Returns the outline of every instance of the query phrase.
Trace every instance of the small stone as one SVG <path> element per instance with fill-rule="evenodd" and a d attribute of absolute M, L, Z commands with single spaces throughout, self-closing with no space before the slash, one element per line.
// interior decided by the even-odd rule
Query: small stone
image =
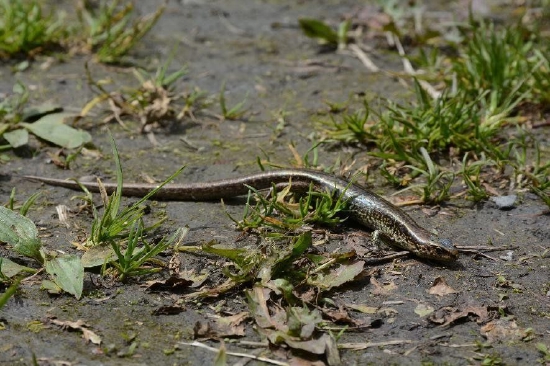
<path fill-rule="evenodd" d="M 505 254 L 507 255 L 501 255 L 499 258 L 505 261 L 512 261 L 513 257 L 513 251 L 509 251 Z"/>
<path fill-rule="evenodd" d="M 515 195 L 509 195 L 505 196 L 491 197 L 490 200 L 495 203 L 500 210 L 505 210 L 510 209 L 514 207 L 517 196 Z"/>

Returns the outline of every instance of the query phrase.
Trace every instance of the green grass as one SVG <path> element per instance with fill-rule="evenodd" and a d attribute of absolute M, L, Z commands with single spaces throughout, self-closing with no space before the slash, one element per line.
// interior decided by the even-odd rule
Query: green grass
<path fill-rule="evenodd" d="M 68 19 L 65 13 L 57 11 L 45 11 L 41 1 L 35 0 L 20 1 L 16 0 L 0 0 L 0 58 L 6 58 L 33 57 L 40 54 L 47 54 L 58 51 L 64 54 L 93 53 L 100 63 L 117 64 L 124 63 L 127 55 L 153 27 L 162 15 L 165 6 L 161 5 L 154 13 L 140 17 L 136 17 L 133 4 L 129 2 L 123 3 L 119 0 L 109 1 L 102 0 L 97 7 L 92 6 L 86 1 L 81 2 L 81 6 L 74 4 L 77 21 Z"/>
<path fill-rule="evenodd" d="M 29 56 L 50 51 L 57 49 L 61 46 L 61 42 L 67 35 L 68 31 L 65 25 L 66 21 L 61 13 L 46 12 L 42 6 L 41 1 L 35 0 L 26 1 L 12 0 L 0 0 L 0 55 L 4 58 Z"/>
<path fill-rule="evenodd" d="M 531 117 L 542 115 L 544 106 L 548 103 L 550 75 L 548 40 L 539 35 L 536 24 L 529 29 L 519 21 L 507 27 L 498 27 L 488 22 L 470 18 L 468 23 L 455 27 L 460 33 L 459 42 L 446 40 L 440 35 L 436 46 L 423 45 L 411 60 L 424 72 L 418 78 L 443 86 L 442 95 L 435 99 L 426 92 L 417 80 L 413 79 L 415 101 L 408 103 L 397 103 L 391 100 L 382 100 L 379 110 L 374 110 L 366 101 L 355 111 L 331 114 L 330 120 L 323 122 L 322 138 L 326 143 L 349 144 L 368 149 L 369 154 L 381 160 L 381 175 L 393 184 L 407 187 L 417 192 L 423 202 L 437 203 L 449 199 L 451 185 L 463 184 L 469 199 L 477 201 L 487 198 L 489 194 L 483 184 L 498 186 L 504 180 L 513 181 L 516 188 L 528 187 L 543 197 L 548 197 L 550 168 L 548 154 L 530 135 L 528 126 L 522 124 Z M 495 169 L 500 173 L 498 181 L 489 177 Z M 392 28 L 394 33 L 401 34 L 398 28 Z M 463 162 L 451 167 L 453 161 Z M 395 21 L 392 26 L 406 23 Z"/>
<path fill-rule="evenodd" d="M 227 120 L 236 120 L 242 118 L 248 110 L 244 106 L 246 102 L 246 97 L 241 101 L 231 107 L 227 106 L 225 94 L 225 82 L 223 82 L 219 94 L 219 103 L 221 111 L 221 115 L 222 119 Z"/>
<path fill-rule="evenodd" d="M 290 191 L 292 183 L 290 181 L 288 186 L 280 192 L 273 186 L 270 198 L 266 198 L 251 186 L 245 211 L 241 220 L 237 220 L 230 216 L 240 230 L 245 230 L 270 228 L 270 236 L 284 235 L 290 230 L 298 230 L 305 225 L 314 224 L 332 226 L 342 222 L 341 214 L 345 214 L 347 202 L 333 197 L 332 192 L 317 192 L 311 186 L 307 194 L 298 197 Z M 254 205 L 251 200 L 257 201 Z"/>
<path fill-rule="evenodd" d="M 111 64 L 116 63 L 121 63 L 123 59 L 150 30 L 156 23 L 164 11 L 164 5 L 160 6 L 154 13 L 134 19 L 134 6 L 130 1 L 122 6 L 120 0 L 109 1 L 109 2 L 102 0 L 96 9 L 83 7 L 79 9 L 78 15 L 80 22 L 82 35 L 88 48 L 93 52 L 99 62 Z"/>

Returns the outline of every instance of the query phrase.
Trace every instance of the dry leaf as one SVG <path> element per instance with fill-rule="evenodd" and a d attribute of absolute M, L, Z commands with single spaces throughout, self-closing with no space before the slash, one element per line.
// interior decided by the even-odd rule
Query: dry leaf
<path fill-rule="evenodd" d="M 362 313 L 369 314 L 376 314 L 379 308 L 377 307 L 372 307 L 364 305 L 350 304 L 345 304 L 345 306 L 354 310 L 358 311 Z"/>
<path fill-rule="evenodd" d="M 432 286 L 428 291 L 429 294 L 440 296 L 444 296 L 445 295 L 459 293 L 448 285 L 443 277 L 437 277 L 434 281 Z"/>
<path fill-rule="evenodd" d="M 188 288 L 193 285 L 193 281 L 177 276 L 172 276 L 165 280 L 157 280 L 147 281 L 144 285 L 148 290 L 152 292 L 165 291 L 177 292 Z"/>
<path fill-rule="evenodd" d="M 439 324 L 443 326 L 449 325 L 457 320 L 467 318 L 477 318 L 475 321 L 479 324 L 486 323 L 489 319 L 489 313 L 487 307 L 470 306 L 466 306 L 462 308 L 448 307 L 444 307 L 438 310 L 429 317 L 428 320 L 434 323 Z"/>
<path fill-rule="evenodd" d="M 494 320 L 488 323 L 481 328 L 481 334 L 491 343 L 498 341 L 503 341 L 510 342 L 519 341 L 529 337 L 531 332 L 526 328 L 519 328 L 514 320 L 507 318 L 500 319 Z"/>
<path fill-rule="evenodd" d="M 434 308 L 428 305 L 419 303 L 414 310 L 415 313 L 421 317 L 424 317 L 434 312 Z"/>
<path fill-rule="evenodd" d="M 392 280 L 388 283 L 383 285 L 379 282 L 373 277 L 370 278 L 370 282 L 375 288 L 370 292 L 374 295 L 387 295 L 392 291 L 398 288 Z"/>
<path fill-rule="evenodd" d="M 161 306 L 152 312 L 153 315 L 175 315 L 179 314 L 185 310 L 185 308 L 181 306 Z"/>
<path fill-rule="evenodd" d="M 84 323 L 84 321 L 80 319 L 75 322 L 69 321 L 62 321 L 55 318 L 50 318 L 50 322 L 61 327 L 64 330 L 68 329 L 70 330 L 74 330 L 82 332 L 82 335 L 85 340 L 97 345 L 101 344 L 101 339 L 98 335 L 91 331 L 92 330 L 87 329 L 88 325 Z"/>
<path fill-rule="evenodd" d="M 194 339 L 198 339 L 203 340 L 211 339 L 218 340 L 223 338 L 232 337 L 240 337 L 245 335 L 244 325 L 239 325 L 235 326 L 230 324 L 225 324 L 217 322 L 213 324 L 209 322 L 204 323 L 202 322 L 196 322 L 194 328 Z"/>

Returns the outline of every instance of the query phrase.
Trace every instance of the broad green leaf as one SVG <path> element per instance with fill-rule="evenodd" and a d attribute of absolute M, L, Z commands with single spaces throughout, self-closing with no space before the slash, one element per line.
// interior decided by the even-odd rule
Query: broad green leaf
<path fill-rule="evenodd" d="M 6 258 L 0 258 L 0 273 L 6 277 L 11 278 L 21 273 L 21 272 L 34 273 L 37 271 L 29 267 L 23 266 L 16 263 Z"/>
<path fill-rule="evenodd" d="M 12 131 L 4 133 L 3 136 L 7 141 L 13 148 L 17 148 L 21 146 L 26 145 L 28 142 L 28 131 L 24 129 L 17 129 Z"/>
<path fill-rule="evenodd" d="M 313 38 L 318 38 L 322 39 L 331 44 L 338 44 L 338 34 L 332 28 L 321 21 L 314 19 L 307 18 L 299 19 L 299 24 L 302 30 L 306 36 Z"/>
<path fill-rule="evenodd" d="M 220 245 L 215 245 L 215 242 L 210 242 L 202 245 L 202 250 L 207 253 L 214 254 L 221 256 L 232 261 L 238 265 L 242 265 L 244 259 L 248 253 L 245 249 L 236 248 L 224 247 Z"/>
<path fill-rule="evenodd" d="M 27 122 L 30 120 L 35 120 L 45 115 L 60 112 L 64 109 L 60 105 L 49 102 L 44 103 L 37 106 L 31 106 L 23 110 L 22 121 Z"/>
<path fill-rule="evenodd" d="M 0 241 L 10 245 L 20 254 L 37 260 L 42 263 L 43 261 L 43 257 L 40 251 L 41 244 L 35 224 L 29 219 L 12 210 L 2 206 L 0 206 Z"/>
<path fill-rule="evenodd" d="M 116 255 L 113 249 L 110 245 L 97 245 L 91 247 L 83 254 L 81 258 L 81 262 L 84 268 L 89 268 L 101 266 L 105 263 L 108 263 L 116 259 Z"/>
<path fill-rule="evenodd" d="M 46 261 L 45 266 L 46 272 L 52 276 L 53 282 L 67 292 L 74 295 L 77 299 L 81 298 L 83 287 L 84 268 L 79 257 L 74 255 L 69 255 Z"/>
<path fill-rule="evenodd" d="M 52 281 L 48 280 L 43 280 L 41 284 L 41 289 L 47 290 L 50 294 L 60 294 L 63 290 L 57 284 Z"/>
<path fill-rule="evenodd" d="M 62 147 L 69 148 L 76 148 L 91 141 L 91 136 L 88 132 L 71 127 L 64 124 L 63 123 L 66 118 L 74 117 L 74 114 L 68 113 L 57 113 L 44 116 L 34 123 L 19 123 L 25 128 L 40 138 Z"/>

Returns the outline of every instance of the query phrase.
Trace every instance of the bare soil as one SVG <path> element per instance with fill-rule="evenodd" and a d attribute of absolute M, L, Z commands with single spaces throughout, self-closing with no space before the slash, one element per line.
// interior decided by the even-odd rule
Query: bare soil
<path fill-rule="evenodd" d="M 359 6 L 356 1 L 171 1 L 163 17 L 132 55 L 136 63 L 153 69 L 178 45 L 174 65 L 188 65 L 189 73 L 179 87 L 184 90 L 195 86 L 215 95 L 225 81 L 229 106 L 247 96 L 248 115 L 241 121 L 223 121 L 200 113 L 196 121 L 189 120 L 154 131 L 159 144 L 155 148 L 139 130 L 139 123 L 129 123 L 130 132 L 110 123 L 120 152 L 126 181 L 143 182 L 142 172 L 161 180 L 184 164 L 188 166 L 178 181 L 203 181 L 235 176 L 257 171 L 256 157 L 269 156 L 272 162 L 292 164 L 291 143 L 302 154 L 314 144 L 310 137 L 328 101 L 343 101 L 358 96 L 407 98 L 406 88 L 389 73 L 371 73 L 354 56 L 322 51 L 315 41 L 305 37 L 297 25 L 298 17 L 320 18 L 336 25 L 343 15 L 356 11 Z M 380 265 L 372 278 L 331 294 L 335 302 L 359 304 L 377 308 L 376 314 L 353 313 L 354 318 L 370 320 L 370 327 L 345 332 L 337 342 L 371 345 L 361 350 L 341 350 L 342 365 L 388 364 L 411 365 L 426 364 L 471 365 L 490 359 L 509 365 L 535 365 L 542 357 L 535 346 L 539 341 L 550 346 L 550 271 L 546 252 L 550 247 L 550 221 L 544 204 L 531 193 L 522 193 L 515 208 L 503 212 L 490 201 L 477 205 L 455 200 L 440 208 L 412 207 L 405 210 L 423 225 L 453 239 L 457 245 L 490 246 L 501 250 L 462 254 L 457 264 L 445 266 L 411 257 Z M 215 353 L 179 343 L 193 341 L 195 323 L 208 323 L 219 305 L 226 315 L 243 311 L 245 297 L 239 292 L 201 303 L 189 303 L 179 315 L 154 315 L 155 310 L 175 303 L 182 294 L 145 291 L 142 278 L 126 284 L 102 282 L 97 274 L 86 274 L 84 297 L 79 301 L 68 295 L 53 296 L 40 289 L 41 274 L 23 283 L 19 292 L 0 312 L 0 319 L 6 328 L 0 331 L 0 364 L 27 366 L 35 355 L 39 365 L 177 365 L 213 364 Z M 61 203 L 75 210 L 79 201 L 70 199 L 78 193 L 25 181 L 20 175 L 39 175 L 63 178 L 96 174 L 108 180 L 114 178 L 109 139 L 99 116 L 83 122 L 104 157 L 80 156 L 68 172 L 51 165 L 49 155 L 58 149 L 34 140 L 31 147 L 5 153 L 8 159 L 0 165 L 0 202 L 7 202 L 12 188 L 17 186 L 17 199 L 22 201 L 38 190 L 43 194 L 28 216 L 39 226 L 45 248 L 62 252 L 77 252 L 72 243 L 80 241 L 90 224 L 89 213 L 72 214 L 69 229 L 59 222 L 54 208 Z M 78 110 L 95 95 L 87 86 L 83 65 L 89 58 L 79 55 L 41 70 L 39 60 L 27 71 L 14 75 L 8 64 L 0 65 L 0 92 L 8 92 L 17 78 L 33 87 L 32 95 L 36 102 L 52 99 L 65 107 Z M 190 226 L 185 246 L 214 240 L 227 245 L 239 245 L 240 232 L 236 230 L 219 202 L 151 202 L 152 216 L 165 210 L 170 219 L 160 231 L 170 233 L 176 227 Z M 249 320 L 244 337 L 225 340 L 229 351 L 263 355 L 285 361 L 290 350 L 246 346 L 243 341 L 262 342 Z M 331 149 L 321 148 L 320 162 L 330 167 L 337 159 L 360 166 L 370 162 L 367 152 L 345 148 Z M 379 40 L 373 40 L 372 59 L 385 70 L 400 72 L 401 63 L 397 55 Z M 64 321 L 83 320 L 102 340 L 101 347 L 84 341 L 80 332 L 72 332 L 50 323 L 52 318 Z M 224 261 L 181 253 L 182 268 L 211 271 L 215 280 Z M 112 77 L 121 85 L 137 84 L 128 69 L 90 64 L 95 78 Z M 455 292 L 443 295 L 429 292 L 437 278 L 442 278 Z M 347 235 L 359 233 L 359 228 L 345 227 L 332 241 L 335 246 Z M 242 200 L 234 200 L 226 208 L 238 218 L 243 211 Z M 157 2 L 136 2 L 142 14 L 153 11 Z M 437 8 L 449 12 L 464 11 L 461 1 Z M 283 130 L 277 131 L 279 111 L 288 112 Z M 391 188 L 381 185 L 369 188 L 389 197 Z M 0 254 L 30 265 L 0 246 Z M 549 146 L 547 129 L 539 136 L 542 146 Z M 432 315 L 420 316 L 418 310 L 433 307 Z M 33 332 L 32 323 L 38 321 L 45 327 Z M 138 347 L 131 353 L 128 349 L 134 340 Z M 230 364 L 237 364 L 240 358 L 229 357 Z M 219 342 L 204 342 L 219 349 Z M 218 112 L 217 104 L 208 109 Z"/>

